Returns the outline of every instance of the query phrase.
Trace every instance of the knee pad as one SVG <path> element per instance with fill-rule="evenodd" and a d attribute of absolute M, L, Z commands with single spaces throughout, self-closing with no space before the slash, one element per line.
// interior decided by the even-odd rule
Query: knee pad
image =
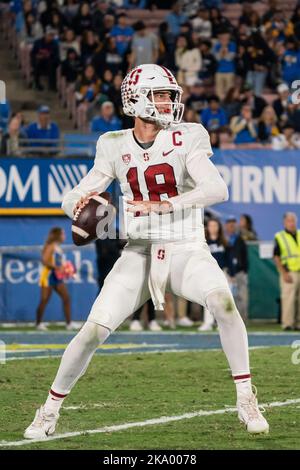
<path fill-rule="evenodd" d="M 216 290 L 209 294 L 206 299 L 206 306 L 217 322 L 218 320 L 230 322 L 234 321 L 239 314 L 235 304 L 235 302 L 231 293 L 229 290 Z"/>
<path fill-rule="evenodd" d="M 94 346 L 95 348 L 100 344 L 104 343 L 104 342 L 108 337 L 110 334 L 110 330 L 107 329 L 107 328 L 95 323 L 88 321 L 83 325 L 83 326 L 79 333 L 81 341 L 88 345 Z"/>

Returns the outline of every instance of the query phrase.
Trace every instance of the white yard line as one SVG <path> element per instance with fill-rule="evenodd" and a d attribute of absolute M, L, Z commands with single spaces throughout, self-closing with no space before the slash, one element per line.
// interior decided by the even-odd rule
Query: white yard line
<path fill-rule="evenodd" d="M 211 352 L 222 351 L 221 347 L 219 348 L 204 348 L 182 349 L 167 349 L 169 350 L 160 349 L 148 351 L 139 351 L 136 349 L 131 351 L 125 352 L 117 352 L 119 353 L 114 352 L 96 353 L 97 356 L 125 355 L 140 354 L 147 354 L 166 353 L 170 353 L 203 352 Z M 52 355 L 29 356 L 11 357 L 7 357 L 6 362 L 20 360 L 45 359 L 54 358 L 58 358 L 62 357 L 62 354 L 54 354 Z M 248 350 L 266 349 L 274 347 L 286 347 L 289 345 L 269 345 L 267 346 L 250 346 Z"/>
<path fill-rule="evenodd" d="M 153 425 L 166 424 L 170 422 L 179 421 L 186 419 L 191 419 L 197 417 L 216 415 L 219 415 L 231 412 L 235 412 L 237 411 L 236 407 L 223 408 L 223 409 L 208 411 L 201 410 L 196 412 L 187 413 L 175 416 L 163 416 L 159 418 L 150 419 L 143 421 L 107 426 L 101 428 L 89 430 L 71 432 L 59 434 L 42 439 L 37 439 L 27 440 L 25 439 L 17 441 L 0 441 L 0 447 L 10 447 L 23 446 L 41 442 L 46 442 L 90 434 L 96 434 L 121 431 L 133 428 L 144 427 Z M 275 402 L 260 405 L 261 407 L 270 408 L 281 407 L 300 403 L 300 398 L 296 399 L 290 399 L 283 402 Z"/>

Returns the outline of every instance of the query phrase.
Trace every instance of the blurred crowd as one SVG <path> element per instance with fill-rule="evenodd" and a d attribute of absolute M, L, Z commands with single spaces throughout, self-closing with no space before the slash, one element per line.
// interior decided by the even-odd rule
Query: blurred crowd
<path fill-rule="evenodd" d="M 185 122 L 202 122 L 210 133 L 213 146 L 227 148 L 241 147 L 252 148 L 296 149 L 300 147 L 300 105 L 297 101 L 297 93 L 292 87 L 294 81 L 300 77 L 300 4 L 291 15 L 279 7 L 278 0 L 268 0 L 264 14 L 260 15 L 251 2 L 243 2 L 211 0 L 178 1 L 156 0 L 101 0 L 90 2 L 71 0 L 15 0 L 10 3 L 19 40 L 26 44 L 32 44 L 31 57 L 34 88 L 43 91 L 42 75 L 47 75 L 49 89 L 56 91 L 57 67 L 68 83 L 75 86 L 77 106 L 87 103 L 91 132 L 103 132 L 131 127 L 131 119 L 123 115 L 120 90 L 123 77 L 130 69 L 141 63 L 156 63 L 168 67 L 176 76 L 184 91 L 185 111 L 184 118 Z M 134 22 L 129 14 L 132 9 L 149 9 L 149 19 L 153 10 L 160 9 L 169 9 L 156 30 L 141 20 Z M 11 126 L 11 111 L 8 103 L 5 109 L 2 104 L 0 123 L 6 144 L 2 146 L 2 153 L 6 151 L 8 138 L 17 134 L 17 120 Z M 242 12 L 237 25 L 233 25 L 227 17 L 223 15 L 221 7 L 227 3 L 242 3 Z M 19 127 L 19 131 L 26 134 L 27 129 Z"/>

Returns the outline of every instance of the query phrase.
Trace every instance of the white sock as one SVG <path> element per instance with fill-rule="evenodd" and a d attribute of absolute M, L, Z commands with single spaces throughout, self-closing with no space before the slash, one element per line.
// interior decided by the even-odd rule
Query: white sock
<path fill-rule="evenodd" d="M 86 322 L 80 331 L 72 340 L 67 347 L 62 357 L 58 371 L 45 404 L 45 410 L 51 412 L 58 412 L 64 400 L 80 377 L 84 374 L 98 346 L 104 342 L 109 337 L 110 331 L 106 328 L 93 322 Z"/>
<path fill-rule="evenodd" d="M 48 414 L 55 414 L 59 413 L 60 407 L 61 407 L 63 402 L 67 395 L 58 394 L 51 389 L 49 392 L 47 399 L 44 406 L 45 412 Z"/>
<path fill-rule="evenodd" d="M 231 369 L 233 378 L 239 390 L 251 390 L 251 382 L 248 347 L 248 339 L 245 325 L 235 305 L 234 300 L 230 291 L 220 291 L 210 293 L 206 300 L 207 307 L 218 323 L 220 338 L 223 350 L 225 354 Z M 237 385 L 243 383 L 245 385 Z"/>
<path fill-rule="evenodd" d="M 251 377 L 247 379 L 243 380 L 235 380 L 236 390 L 237 394 L 237 398 L 239 398 L 242 396 L 247 395 L 251 395 L 252 393 Z"/>

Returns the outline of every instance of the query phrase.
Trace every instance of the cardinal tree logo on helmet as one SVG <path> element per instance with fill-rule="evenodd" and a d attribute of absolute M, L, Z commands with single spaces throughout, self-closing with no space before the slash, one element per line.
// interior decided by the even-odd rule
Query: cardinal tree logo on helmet
<path fill-rule="evenodd" d="M 177 124 L 181 121 L 184 109 L 184 105 L 181 103 L 182 89 L 178 84 L 173 74 L 165 67 L 154 64 L 145 64 L 137 67 L 130 71 L 124 79 L 121 88 L 121 94 L 124 113 L 129 116 L 143 118 L 160 123 L 164 128 L 172 124 Z M 171 92 L 171 101 L 159 102 L 160 106 L 165 105 L 170 108 L 170 113 L 159 113 L 155 104 L 154 93 L 158 91 L 167 91 Z"/>

